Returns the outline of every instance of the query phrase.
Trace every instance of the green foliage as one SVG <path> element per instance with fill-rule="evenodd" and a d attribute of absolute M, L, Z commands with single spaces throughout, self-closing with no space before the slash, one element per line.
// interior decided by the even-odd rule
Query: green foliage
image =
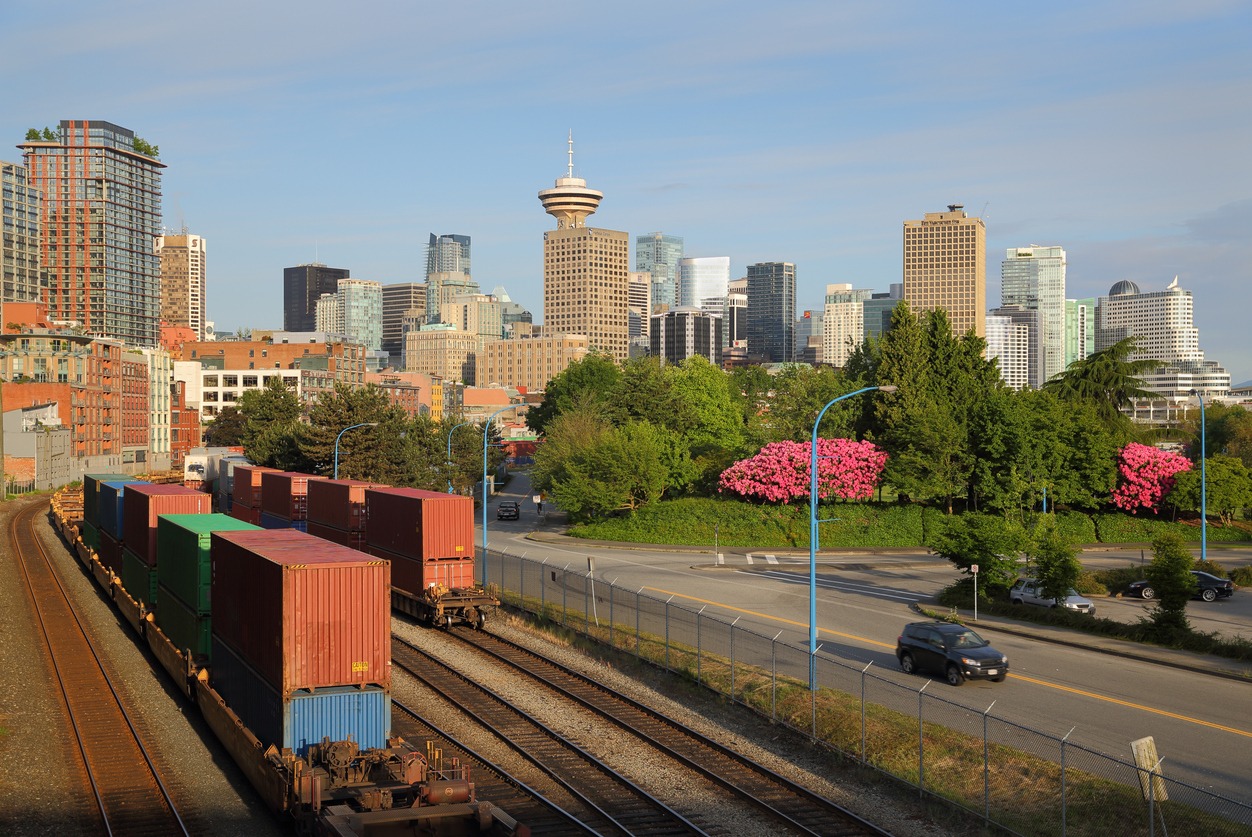
<path fill-rule="evenodd" d="M 226 406 L 214 417 L 213 421 L 206 426 L 204 432 L 204 444 L 211 447 L 218 446 L 233 446 L 242 445 L 246 428 L 246 417 L 234 406 Z"/>
<path fill-rule="evenodd" d="M 1198 524 L 1177 523 L 1158 518 L 1138 516 L 1120 513 L 1092 515 L 1100 543 L 1139 543 L 1150 542 L 1158 533 L 1171 532 L 1188 541 L 1199 541 L 1200 531 Z M 1207 529 L 1207 539 L 1211 542 L 1246 542 L 1252 539 L 1252 533 L 1234 526 L 1224 527 L 1209 525 Z"/>
<path fill-rule="evenodd" d="M 1105 349 L 1101 350 L 1073 363 L 1064 371 L 1044 384 L 1044 389 L 1055 393 L 1066 403 L 1085 403 L 1095 408 L 1102 423 L 1108 428 L 1124 437 L 1119 442 L 1127 441 L 1133 434 L 1129 418 L 1120 411 L 1134 399 L 1151 397 L 1155 394 L 1144 389 L 1144 382 L 1139 376 L 1152 371 L 1161 363 L 1152 359 L 1127 360 L 1135 349 L 1135 337 L 1128 337 Z"/>
<path fill-rule="evenodd" d="M 1252 566 L 1242 566 L 1236 568 L 1229 574 L 1232 581 L 1239 587 L 1247 587 L 1252 586 Z"/>
<path fill-rule="evenodd" d="M 529 427 L 537 433 L 545 433 L 547 426 L 561 414 L 574 409 L 590 410 L 598 414 L 611 417 L 619 411 L 614 397 L 623 374 L 610 355 L 599 352 L 592 352 L 573 363 L 547 383 L 542 403 L 528 410 L 526 419 Z"/>
<path fill-rule="evenodd" d="M 26 132 L 25 139 L 28 142 L 36 142 L 40 141 L 41 137 L 40 129 L 32 128 Z"/>
<path fill-rule="evenodd" d="M 356 388 L 337 382 L 333 389 L 322 394 L 309 412 L 309 424 L 301 434 L 301 450 L 315 474 L 333 475 L 336 444 L 338 439 L 339 478 L 370 480 L 392 485 L 404 484 L 413 470 L 409 461 L 406 430 L 407 416 L 401 408 L 392 404 L 384 391 L 373 385 Z"/>
<path fill-rule="evenodd" d="M 132 143 L 134 151 L 140 154 L 154 158 L 159 158 L 159 146 L 154 145 L 139 137 L 135 136 Z"/>
<path fill-rule="evenodd" d="M 1077 512 L 1065 511 L 1051 514 L 1055 527 L 1056 532 L 1068 543 L 1072 545 L 1080 545 L 1097 543 L 1097 536 L 1094 522 L 1091 516 Z"/>
<path fill-rule="evenodd" d="M 826 403 L 847 392 L 840 377 L 833 368 L 825 366 L 816 367 L 790 365 L 774 377 L 774 396 L 770 402 L 767 436 L 769 441 L 796 441 L 803 442 L 811 440 L 813 424 L 818 414 Z M 828 437 L 851 437 L 853 420 L 858 414 L 859 406 L 848 400 L 833 406 L 823 418 L 819 436 Z"/>
<path fill-rule="evenodd" d="M 1222 454 L 1217 454 L 1206 459 L 1204 465 L 1204 502 L 1207 513 L 1215 513 L 1224 524 L 1230 525 L 1239 511 L 1252 505 L 1252 474 L 1240 459 Z M 1167 499 L 1179 508 L 1199 512 L 1201 507 L 1201 473 L 1199 467 L 1176 474 L 1174 486 Z"/>
<path fill-rule="evenodd" d="M 1206 404 L 1204 412 L 1206 426 L 1205 441 L 1206 453 L 1219 453 L 1238 458 L 1247 467 L 1252 469 L 1252 411 L 1239 405 L 1216 403 Z M 1181 428 L 1190 439 L 1189 446 L 1193 460 L 1198 456 L 1201 441 L 1199 425 L 1200 410 L 1190 410 Z"/>
<path fill-rule="evenodd" d="M 1168 639 L 1190 630 L 1186 614 L 1186 606 L 1196 590 L 1196 582 L 1190 571 L 1194 565 L 1194 558 L 1176 533 L 1163 532 L 1153 539 L 1153 560 L 1145 570 L 1145 576 L 1154 588 L 1156 595 L 1156 604 L 1150 612 L 1150 618 L 1159 636 Z"/>
<path fill-rule="evenodd" d="M 1034 564 L 1033 572 L 1047 594 L 1063 603 L 1071 588 L 1077 587 L 1082 570 L 1078 557 L 1078 550 L 1066 541 L 1050 522 L 1036 534 L 1033 544 L 1029 548 L 1029 554 Z"/>
<path fill-rule="evenodd" d="M 969 574 L 971 565 L 976 564 L 980 566 L 980 583 L 990 588 L 1007 588 L 1013 584 L 1018 574 L 1018 554 L 1028 545 L 1027 537 L 1021 527 L 1000 517 L 971 513 L 950 519 L 944 528 L 930 537 L 930 544 L 933 551 L 951 562 L 964 573 Z"/>
<path fill-rule="evenodd" d="M 270 378 L 265 388 L 244 391 L 237 402 L 238 409 L 246 418 L 243 440 L 244 454 L 255 464 L 291 470 L 307 464 L 300 455 L 297 437 L 302 409 L 299 399 L 293 390 L 287 387 L 280 376 L 275 375 Z"/>
<path fill-rule="evenodd" d="M 45 127 L 42 132 L 42 140 L 46 142 L 55 142 L 59 140 L 58 134 L 48 127 Z"/>

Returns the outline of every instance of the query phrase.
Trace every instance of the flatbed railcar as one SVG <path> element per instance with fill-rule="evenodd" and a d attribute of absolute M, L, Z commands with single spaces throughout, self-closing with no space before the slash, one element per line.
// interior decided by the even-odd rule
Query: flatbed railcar
<path fill-rule="evenodd" d="M 324 739 L 303 758 L 273 745 L 266 747 L 239 718 L 210 683 L 209 670 L 174 645 L 157 624 L 152 613 L 126 590 L 119 577 L 106 567 L 80 537 L 81 493 L 62 489 L 52 500 L 52 516 L 55 527 L 74 555 L 152 652 L 178 689 L 197 706 L 208 725 L 273 813 L 290 816 L 300 834 L 318 837 L 394 837 L 402 835 L 529 835 L 529 829 L 489 802 L 476 800 L 467 769 L 456 762 L 444 763 L 401 738 L 390 738 L 386 747 L 361 751 L 354 742 Z"/>

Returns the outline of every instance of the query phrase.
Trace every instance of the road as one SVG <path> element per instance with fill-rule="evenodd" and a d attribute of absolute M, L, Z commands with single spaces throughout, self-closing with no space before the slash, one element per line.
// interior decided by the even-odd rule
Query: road
<path fill-rule="evenodd" d="M 1167 775 L 1252 806 L 1252 714 L 1252 681 L 1239 681 L 988 630 L 992 643 L 1011 657 L 1011 676 L 1005 683 L 971 682 L 943 696 L 980 710 L 995 702 L 993 716 L 1053 735 L 1097 751 L 1128 760 L 1131 740 L 1153 735 Z M 782 631 L 781 640 L 808 645 L 808 555 L 725 552 L 721 564 L 713 553 L 632 550 L 579 543 L 538 543 L 525 537 L 540 525 L 525 477 L 515 475 L 503 497 L 524 500 L 521 521 L 489 521 L 490 546 L 515 554 L 583 567 L 594 558 L 594 578 L 719 613 L 769 637 Z M 956 576 L 944 560 L 918 553 L 911 555 L 822 556 L 816 599 L 821 652 L 859 667 L 870 661 L 879 673 L 918 689 L 922 681 L 899 673 L 894 655 L 895 639 L 904 623 L 919 619 L 911 605 L 929 599 Z M 1252 593 L 1237 594 L 1230 600 L 1189 605 L 1189 615 L 1196 628 L 1252 637 Z M 1138 600 L 1096 599 L 1099 613 L 1132 621 L 1145 613 L 1147 604 Z M 1089 556 L 1090 563 L 1127 563 L 1125 552 L 1111 550 Z"/>

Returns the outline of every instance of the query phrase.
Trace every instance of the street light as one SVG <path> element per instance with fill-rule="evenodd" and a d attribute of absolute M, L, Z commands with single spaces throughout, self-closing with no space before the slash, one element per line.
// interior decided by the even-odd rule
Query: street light
<path fill-rule="evenodd" d="M 334 466 L 333 471 L 334 475 L 333 479 L 338 479 L 339 463 L 339 443 L 341 438 L 348 430 L 368 426 L 377 426 L 378 422 L 368 422 L 364 423 L 360 423 L 349 426 L 340 431 L 336 438 L 334 446 Z"/>
<path fill-rule="evenodd" d="M 449 467 L 448 490 L 448 494 L 454 493 L 451 477 L 451 464 L 452 466 L 451 453 L 452 437 L 455 430 L 460 427 L 472 424 L 472 422 L 464 422 L 453 426 L 449 432 L 447 442 L 447 453 L 445 463 Z"/>
<path fill-rule="evenodd" d="M 1205 465 L 1206 451 L 1206 428 L 1204 403 L 1202 395 L 1198 390 L 1192 389 L 1189 394 L 1196 396 L 1199 402 L 1201 415 L 1201 532 L 1201 561 L 1205 562 L 1207 557 L 1206 550 L 1206 469 Z"/>
<path fill-rule="evenodd" d="M 816 661 L 817 647 L 816 604 L 816 556 L 818 544 L 818 525 L 821 521 L 817 520 L 818 483 L 817 448 L 818 432 L 822 419 L 829 408 L 838 402 L 869 391 L 895 392 L 897 387 L 892 385 L 866 387 L 833 399 L 826 404 L 818 415 L 813 427 L 810 456 L 810 562 L 809 585 L 809 639 L 810 651 L 809 682 L 811 691 L 816 688 Z"/>
<path fill-rule="evenodd" d="M 488 541 L 487 528 L 487 482 L 488 462 L 489 430 L 492 418 L 503 412 L 528 406 L 524 404 L 514 404 L 500 409 L 489 415 L 484 425 L 483 432 L 483 470 L 482 493 L 482 546 L 481 553 L 482 575 L 482 584 L 485 589 L 487 585 L 487 545 Z"/>

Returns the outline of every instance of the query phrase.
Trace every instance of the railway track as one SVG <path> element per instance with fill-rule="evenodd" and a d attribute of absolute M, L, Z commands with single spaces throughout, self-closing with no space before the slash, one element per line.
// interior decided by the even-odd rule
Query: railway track
<path fill-rule="evenodd" d="M 433 656 L 393 634 L 392 643 L 393 665 L 437 692 L 495 735 L 501 742 L 528 760 L 582 801 L 582 809 L 574 813 L 587 829 L 599 835 L 684 835 L 708 833 L 692 819 L 684 816 L 572 741 L 564 737 L 538 720 Z"/>
<path fill-rule="evenodd" d="M 454 629 L 449 634 L 495 660 L 513 667 L 520 675 L 538 681 L 616 725 L 758 808 L 779 823 L 788 833 L 830 835 L 834 837 L 858 837 L 889 834 L 832 801 L 781 776 L 654 709 L 628 698 L 534 651 L 484 631 Z"/>
<path fill-rule="evenodd" d="M 112 835 L 190 835 L 157 770 L 72 605 L 51 560 L 37 536 L 36 522 L 47 513 L 47 504 L 37 503 L 15 514 L 9 531 L 30 601 L 40 627 L 40 634 L 53 666 L 53 672 L 81 761 L 84 788 L 98 805 L 100 832 Z"/>

